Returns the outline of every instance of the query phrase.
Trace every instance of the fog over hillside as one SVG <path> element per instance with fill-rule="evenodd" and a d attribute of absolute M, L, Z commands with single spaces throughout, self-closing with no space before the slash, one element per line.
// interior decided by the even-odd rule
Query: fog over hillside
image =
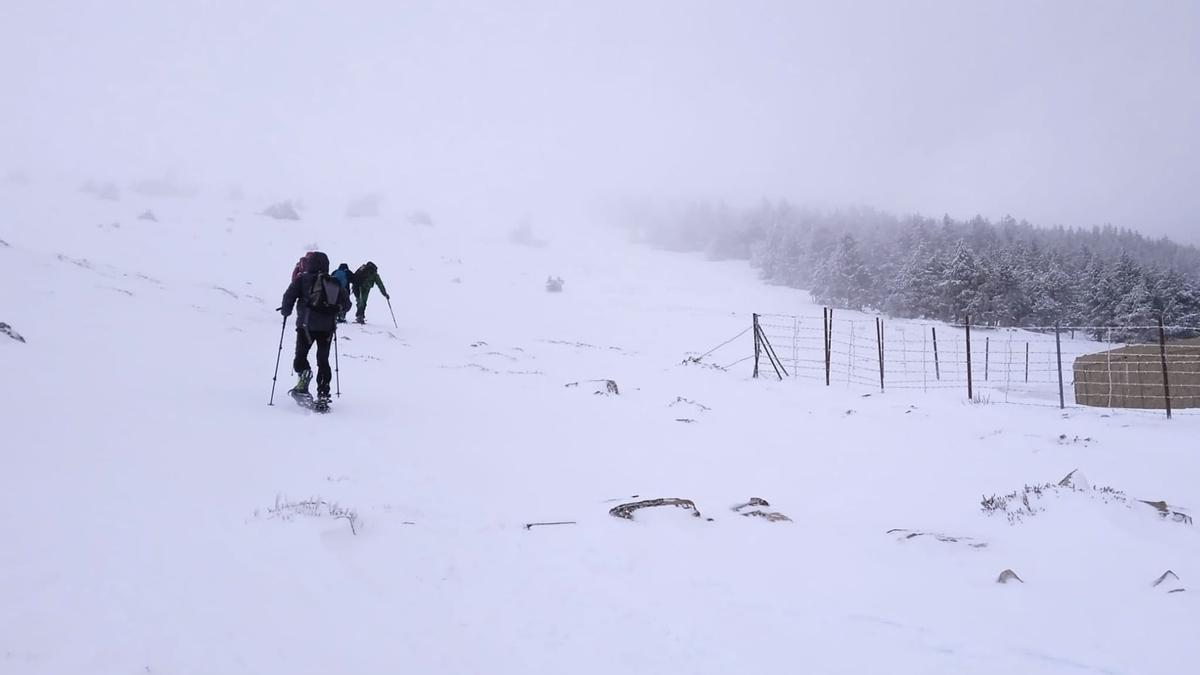
<path fill-rule="evenodd" d="M 1045 225 L 1087 226 L 1106 223 L 1195 242 L 1200 203 L 1197 190 L 1200 48 L 1200 4 L 1184 2 L 894 2 L 686 1 L 575 3 L 549 2 L 293 2 L 44 2 L 9 0 L 0 7 L 0 145 L 4 172 L 123 182 L 170 175 L 222 192 L 235 184 L 312 197 L 381 191 L 398 200 L 514 217 L 626 197 L 726 199 L 745 204 L 766 196 L 817 207 L 869 205 L 896 212 L 997 219 L 1007 214 Z"/>

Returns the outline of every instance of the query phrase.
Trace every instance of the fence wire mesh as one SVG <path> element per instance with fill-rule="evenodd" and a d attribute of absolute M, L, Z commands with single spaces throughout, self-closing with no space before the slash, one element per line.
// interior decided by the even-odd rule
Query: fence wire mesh
<path fill-rule="evenodd" d="M 1165 343 L 1130 340 L 1128 336 L 1159 336 L 1161 326 L 1037 326 L 1010 328 L 937 324 L 885 319 L 866 320 L 758 313 L 753 317 L 763 344 L 757 359 L 750 355 L 763 375 L 777 376 L 770 359 L 775 356 L 788 377 L 856 388 L 911 391 L 958 390 L 978 401 L 1051 406 L 1083 406 L 1164 411 L 1169 401 L 1173 413 L 1200 414 L 1200 339 L 1169 339 Z M 1200 335 L 1200 327 L 1165 326 L 1162 335 Z"/>

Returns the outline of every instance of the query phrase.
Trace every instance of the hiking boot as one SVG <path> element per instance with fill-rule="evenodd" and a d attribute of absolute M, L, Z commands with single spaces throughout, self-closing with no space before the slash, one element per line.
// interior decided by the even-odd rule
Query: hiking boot
<path fill-rule="evenodd" d="M 308 395 L 309 393 L 309 384 L 312 378 L 312 370 L 305 370 L 304 372 L 300 373 L 298 383 L 292 388 L 291 392 L 296 393 L 302 393 Z"/>
<path fill-rule="evenodd" d="M 357 324 L 365 324 L 365 317 L 361 316 L 357 316 L 354 322 Z"/>

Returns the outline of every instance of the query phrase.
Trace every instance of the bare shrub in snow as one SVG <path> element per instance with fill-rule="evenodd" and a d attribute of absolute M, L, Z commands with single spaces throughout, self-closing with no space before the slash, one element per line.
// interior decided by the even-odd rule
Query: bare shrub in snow
<path fill-rule="evenodd" d="M 339 504 L 328 502 L 318 497 L 297 501 L 292 501 L 282 495 L 276 495 L 274 506 L 268 508 L 268 517 L 289 521 L 298 516 L 317 518 L 327 517 L 335 519 L 346 520 L 349 524 L 352 534 L 356 535 L 360 521 L 356 510 L 340 506 Z"/>
<path fill-rule="evenodd" d="M 728 372 L 728 368 L 719 365 L 706 362 L 702 360 L 703 356 L 687 356 L 679 365 L 695 365 L 724 372 Z"/>
<path fill-rule="evenodd" d="M 684 406 L 689 406 L 700 412 L 707 412 L 711 410 L 711 408 L 698 402 L 681 396 L 677 396 L 676 400 L 669 405 L 669 407 Z"/>
<path fill-rule="evenodd" d="M 152 210 L 147 210 L 138 216 L 138 220 L 144 220 L 154 222 L 159 222 L 156 216 Z"/>
<path fill-rule="evenodd" d="M 1074 496 L 1106 504 L 1117 504 L 1131 509 L 1136 502 L 1154 507 L 1162 518 L 1190 525 L 1193 519 L 1181 508 L 1172 506 L 1163 501 L 1149 501 L 1130 498 L 1126 493 L 1108 486 L 1092 487 L 1082 475 L 1074 470 L 1057 483 L 1045 483 L 1025 486 L 1008 494 L 984 496 L 981 501 L 981 510 L 988 515 L 1004 514 L 1011 524 L 1019 523 L 1026 517 L 1030 517 L 1047 510 L 1042 501 L 1048 497 Z"/>
<path fill-rule="evenodd" d="M 560 277 L 548 277 L 545 286 L 547 292 L 562 292 L 564 284 L 564 280 Z"/>

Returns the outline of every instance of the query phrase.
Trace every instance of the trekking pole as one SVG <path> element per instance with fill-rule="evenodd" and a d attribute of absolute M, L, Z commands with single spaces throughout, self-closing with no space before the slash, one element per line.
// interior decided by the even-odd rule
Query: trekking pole
<path fill-rule="evenodd" d="M 394 313 L 392 310 L 392 306 L 390 302 L 390 297 L 385 297 L 386 300 L 389 307 L 389 311 L 393 320 L 394 327 L 398 329 L 398 325 L 395 318 Z"/>
<path fill-rule="evenodd" d="M 339 399 L 340 397 L 340 369 L 337 344 L 338 340 L 337 336 L 336 327 L 335 328 L 333 336 L 335 361 L 335 378 L 336 394 Z"/>
<path fill-rule="evenodd" d="M 272 382 L 273 382 L 268 406 L 273 406 L 273 397 L 276 386 L 278 369 L 281 357 L 283 343 L 288 317 L 285 315 L 282 320 L 281 333 L 275 369 Z"/>

